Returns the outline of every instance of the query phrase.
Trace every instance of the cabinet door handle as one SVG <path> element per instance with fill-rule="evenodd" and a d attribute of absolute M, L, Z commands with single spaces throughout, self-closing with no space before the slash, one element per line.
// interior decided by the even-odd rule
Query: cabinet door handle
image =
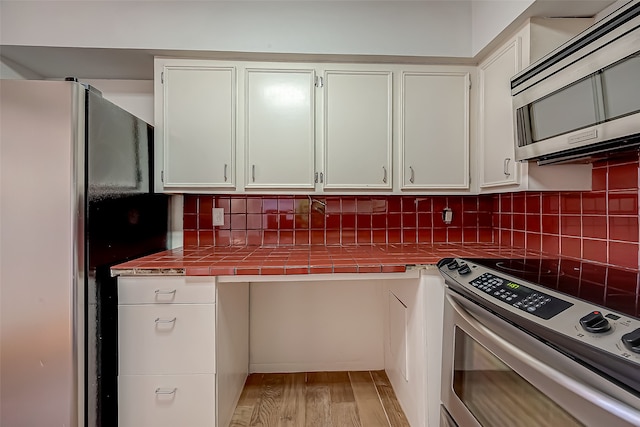
<path fill-rule="evenodd" d="M 508 177 L 511 175 L 508 168 L 509 168 L 509 164 L 511 160 L 510 158 L 505 158 L 504 163 L 504 171 L 503 171 L 505 176 Z"/>
<path fill-rule="evenodd" d="M 320 176 L 320 183 L 323 183 L 324 181 L 323 174 L 321 171 Z"/>
<path fill-rule="evenodd" d="M 387 170 L 385 166 L 382 166 L 383 170 L 383 183 L 387 183 Z"/>
<path fill-rule="evenodd" d="M 227 182 L 228 179 L 227 174 L 227 169 L 228 165 L 226 164 L 224 164 L 224 182 Z"/>
<path fill-rule="evenodd" d="M 409 182 L 413 184 L 415 180 L 415 176 L 414 169 L 413 170 L 412 166 L 409 166 L 410 171 L 410 175 Z"/>
<path fill-rule="evenodd" d="M 157 388 L 155 391 L 155 394 L 158 395 L 171 395 L 176 393 L 177 389 L 175 386 L 174 388 L 170 389 Z"/>
<path fill-rule="evenodd" d="M 171 319 L 166 319 L 156 318 L 155 321 L 156 324 L 166 324 L 175 323 L 177 318 L 175 317 Z"/>
<path fill-rule="evenodd" d="M 252 165 L 252 182 L 255 182 L 255 169 L 256 169 L 255 165 L 256 164 Z"/>
<path fill-rule="evenodd" d="M 176 292 L 176 289 L 170 290 L 166 290 L 156 289 L 155 292 L 156 296 L 166 295 L 170 295 L 175 296 Z"/>

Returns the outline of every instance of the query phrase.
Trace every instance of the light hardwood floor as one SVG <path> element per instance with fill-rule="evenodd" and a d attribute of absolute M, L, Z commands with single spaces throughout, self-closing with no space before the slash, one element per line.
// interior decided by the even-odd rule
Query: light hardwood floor
<path fill-rule="evenodd" d="M 374 427 L 410 427 L 400 406 L 385 371 L 353 371 L 351 372 L 326 372 L 271 374 L 251 374 L 246 382 L 231 422 L 232 427 L 258 426 L 267 427 L 277 426 L 300 427 L 347 427 L 351 426 Z"/>

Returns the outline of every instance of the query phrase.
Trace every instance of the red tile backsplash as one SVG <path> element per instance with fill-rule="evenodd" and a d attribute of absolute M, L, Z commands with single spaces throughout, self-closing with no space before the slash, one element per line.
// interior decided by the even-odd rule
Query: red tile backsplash
<path fill-rule="evenodd" d="M 637 270 L 639 266 L 638 258 L 640 242 L 639 205 L 639 162 L 637 154 L 625 158 L 595 163 L 593 171 L 593 190 L 586 192 L 536 192 L 511 194 L 507 193 L 494 196 L 494 235 L 497 243 L 576 258 Z"/>
<path fill-rule="evenodd" d="M 312 196 L 273 195 L 250 196 L 242 195 L 184 195 L 184 245 L 242 246 L 343 245 L 438 243 L 493 243 L 566 256 L 621 267 L 637 269 L 640 244 L 639 201 L 640 197 L 638 155 L 632 155 L 627 158 L 596 163 L 593 170 L 593 190 L 586 192 L 534 192 L 471 196 Z M 225 225 L 216 227 L 212 226 L 212 207 L 225 208 Z M 441 213 L 446 206 L 454 210 L 452 224 L 443 224 Z"/>
<path fill-rule="evenodd" d="M 493 196 L 418 197 L 412 196 L 287 196 L 280 195 L 254 196 L 234 195 L 230 196 L 184 195 L 184 244 L 192 245 L 212 244 L 218 246 L 268 245 L 273 246 L 302 245 L 339 245 L 405 243 L 422 243 L 431 244 L 435 242 L 452 243 L 489 243 L 493 241 L 492 222 Z M 211 210 L 214 206 L 225 209 L 225 225 L 213 227 Z M 442 221 L 441 212 L 446 207 L 450 207 L 454 214 L 451 224 L 446 224 Z"/>

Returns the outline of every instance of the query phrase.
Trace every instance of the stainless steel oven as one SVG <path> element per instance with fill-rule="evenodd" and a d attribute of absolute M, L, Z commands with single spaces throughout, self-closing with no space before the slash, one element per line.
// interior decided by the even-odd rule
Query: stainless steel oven
<path fill-rule="evenodd" d="M 442 378 L 442 401 L 441 426 L 538 426 L 553 427 L 586 426 L 609 427 L 640 426 L 640 352 L 640 320 L 540 286 L 516 276 L 493 270 L 469 260 L 452 259 L 439 263 L 447 286 L 445 297 Z M 620 336 L 626 337 L 629 344 L 620 340 Z"/>

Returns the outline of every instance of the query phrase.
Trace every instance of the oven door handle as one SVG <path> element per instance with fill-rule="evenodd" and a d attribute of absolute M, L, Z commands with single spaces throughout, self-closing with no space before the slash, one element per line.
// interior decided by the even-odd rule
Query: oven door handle
<path fill-rule="evenodd" d="M 503 350 L 542 375 L 561 385 L 578 396 L 610 413 L 616 414 L 619 418 L 624 419 L 632 425 L 640 426 L 640 412 L 613 398 L 581 383 L 540 361 L 512 344 L 501 337 L 485 326 L 474 317 L 467 312 L 455 299 L 464 297 L 458 297 L 447 291 L 446 298 L 451 306 L 462 319 L 489 339 Z"/>

